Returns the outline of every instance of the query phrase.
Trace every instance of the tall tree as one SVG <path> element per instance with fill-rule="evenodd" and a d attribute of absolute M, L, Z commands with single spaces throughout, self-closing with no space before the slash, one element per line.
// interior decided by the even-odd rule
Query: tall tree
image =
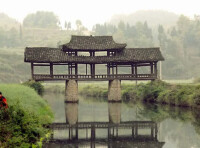
<path fill-rule="evenodd" d="M 59 28 L 59 20 L 57 16 L 52 12 L 40 11 L 38 11 L 38 12 L 30 14 L 27 15 L 23 21 L 23 26 L 25 27 L 29 27 L 46 28 Z"/>

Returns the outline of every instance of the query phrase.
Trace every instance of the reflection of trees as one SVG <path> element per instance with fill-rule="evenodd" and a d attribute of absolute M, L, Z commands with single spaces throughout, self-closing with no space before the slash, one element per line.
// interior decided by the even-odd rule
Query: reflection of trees
<path fill-rule="evenodd" d="M 167 138 L 169 142 L 173 143 L 176 147 L 180 148 L 197 147 L 195 146 L 200 147 L 200 140 L 199 142 L 200 135 L 196 135 L 200 133 L 200 115 L 198 114 L 198 110 L 193 111 L 187 108 L 185 108 L 171 107 L 167 105 L 161 106 L 159 105 L 145 104 L 142 111 L 141 109 L 138 113 L 144 117 L 147 117 L 154 121 L 160 122 L 160 123 L 162 127 L 161 132 L 159 136 L 165 138 L 161 140 L 168 141 L 166 140 Z M 167 142 L 166 145 L 167 147 Z"/>

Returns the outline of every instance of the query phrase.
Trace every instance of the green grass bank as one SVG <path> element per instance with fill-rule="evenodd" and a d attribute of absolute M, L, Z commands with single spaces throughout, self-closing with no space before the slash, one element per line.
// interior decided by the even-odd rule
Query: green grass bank
<path fill-rule="evenodd" d="M 155 103 L 168 104 L 177 106 L 190 107 L 198 107 L 200 104 L 200 85 L 196 84 L 170 84 L 162 81 L 156 80 L 157 81 L 150 82 L 145 84 L 143 83 L 138 84 L 137 86 L 132 84 L 122 84 L 121 88 L 122 90 L 122 100 L 125 101 L 141 101 Z M 103 85 L 96 85 L 90 84 L 79 88 L 79 94 L 82 95 L 90 97 L 107 97 L 108 91 L 107 86 Z"/>
<path fill-rule="evenodd" d="M 4 148 L 11 147 L 39 147 L 38 143 L 37 142 L 48 133 L 48 131 L 45 127 L 45 125 L 51 123 L 53 120 L 53 114 L 50 108 L 44 99 L 39 96 L 34 89 L 30 88 L 30 87 L 18 84 L 0 84 L 0 90 L 7 99 L 8 104 L 9 108 L 5 110 L 0 110 L 0 147 Z"/>

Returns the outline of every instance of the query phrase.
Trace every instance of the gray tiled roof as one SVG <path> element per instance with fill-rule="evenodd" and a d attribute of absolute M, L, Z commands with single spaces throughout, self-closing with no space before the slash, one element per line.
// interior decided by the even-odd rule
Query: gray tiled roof
<path fill-rule="evenodd" d="M 159 49 L 160 48 L 126 48 L 118 52 L 117 52 L 116 56 L 109 57 L 105 56 L 98 56 L 94 57 L 84 56 L 69 56 L 63 51 L 62 51 L 58 48 L 38 47 L 26 47 L 24 55 L 25 53 L 24 61 L 26 62 L 47 63 L 51 62 L 58 63 L 65 63 L 69 62 L 80 63 L 99 63 L 118 62 L 144 62 L 159 61 L 164 60 L 164 59 Z"/>
<path fill-rule="evenodd" d="M 95 50 L 99 51 L 112 50 L 122 49 L 126 47 L 126 44 L 121 44 L 117 43 L 114 41 L 112 36 L 76 36 L 72 35 L 70 42 L 66 44 L 62 45 L 61 44 L 61 49 L 62 47 L 63 51 L 74 50 L 84 51 Z"/>

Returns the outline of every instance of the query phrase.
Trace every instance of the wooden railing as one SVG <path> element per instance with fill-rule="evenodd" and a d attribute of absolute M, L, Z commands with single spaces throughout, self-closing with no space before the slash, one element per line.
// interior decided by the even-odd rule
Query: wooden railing
<path fill-rule="evenodd" d="M 118 124 L 111 123 L 107 122 L 79 122 L 73 125 L 71 125 L 67 123 L 53 123 L 50 125 L 48 126 L 52 129 L 66 129 L 72 127 L 77 127 L 81 129 L 94 127 L 97 128 L 107 128 L 116 127 L 125 129 L 129 129 L 133 127 L 138 127 L 136 128 L 144 129 L 153 127 L 157 129 L 157 123 L 152 121 L 129 121 L 127 122 L 122 122 Z"/>
<path fill-rule="evenodd" d="M 130 80 L 152 80 L 157 78 L 155 74 L 125 74 L 109 75 L 103 74 L 105 75 L 55 75 L 39 74 L 34 74 L 33 77 L 34 80 L 64 80 L 70 79 L 83 80 L 91 80 L 89 79 L 98 80 L 108 80 L 113 79 Z"/>

